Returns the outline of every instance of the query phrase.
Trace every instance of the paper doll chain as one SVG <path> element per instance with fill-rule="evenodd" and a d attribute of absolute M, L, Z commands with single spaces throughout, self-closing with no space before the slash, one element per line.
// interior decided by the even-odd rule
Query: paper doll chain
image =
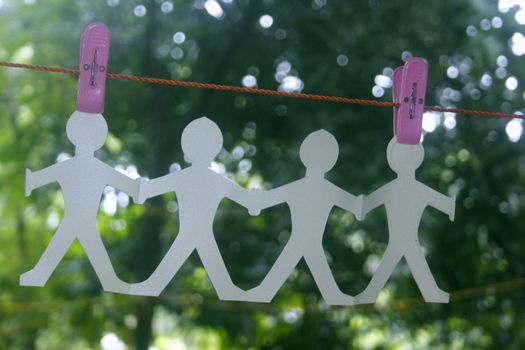
<path fill-rule="evenodd" d="M 138 76 L 115 73 L 107 73 L 108 78 L 164 85 L 178 86 L 194 88 L 207 89 L 238 92 L 252 94 L 279 96 L 294 98 L 315 100 L 340 103 L 374 106 L 387 107 L 399 107 L 399 103 L 383 101 L 332 96 L 304 93 L 296 93 L 265 89 L 243 87 L 237 86 L 187 81 Z M 450 108 L 435 106 L 425 106 L 425 111 L 432 111 L 470 115 L 485 117 L 495 117 L 525 119 L 525 115 L 517 114 L 458 108 Z M 16 63 L 4 61 L 0 61 L 0 66 L 61 73 L 79 75 L 79 70 L 75 69 L 37 65 Z"/>

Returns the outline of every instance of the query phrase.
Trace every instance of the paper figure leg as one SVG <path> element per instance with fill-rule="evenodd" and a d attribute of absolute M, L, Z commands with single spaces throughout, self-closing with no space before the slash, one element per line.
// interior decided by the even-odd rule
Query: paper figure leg
<path fill-rule="evenodd" d="M 197 251 L 200 257 L 204 267 L 210 279 L 212 284 L 215 289 L 220 300 L 236 300 L 243 301 L 243 296 L 246 292 L 235 285 L 230 276 L 216 242 L 212 236 L 211 238 L 201 245 L 197 247 Z"/>
<path fill-rule="evenodd" d="M 104 290 L 106 291 L 125 294 L 129 293 L 130 284 L 127 283 L 120 280 L 116 274 L 106 249 L 100 236 L 97 230 L 93 229 L 88 235 L 78 237 L 79 240 L 101 283 Z"/>
<path fill-rule="evenodd" d="M 58 264 L 62 259 L 76 237 L 68 230 L 64 229 L 64 224 L 62 223 L 46 248 L 35 267 L 31 270 L 25 273 L 20 276 L 20 286 L 30 286 L 39 287 L 44 286 L 51 275 L 56 268 Z"/>
<path fill-rule="evenodd" d="M 195 248 L 195 246 L 191 236 L 185 235 L 180 231 L 174 242 L 158 266 L 149 278 L 142 282 L 131 285 L 129 294 L 136 295 L 153 296 L 157 296 L 161 293 L 191 254 Z"/>
<path fill-rule="evenodd" d="M 449 294 L 438 287 L 423 253 L 420 246 L 414 242 L 415 243 L 409 245 L 406 253 L 405 258 L 410 268 L 416 282 L 426 302 L 443 303 L 449 303 Z"/>
<path fill-rule="evenodd" d="M 270 302 L 287 279 L 300 260 L 303 255 L 301 247 L 296 244 L 290 244 L 289 241 L 260 285 L 247 291 L 249 297 L 247 298 L 249 301 L 262 302 Z"/>
<path fill-rule="evenodd" d="M 319 289 L 326 303 L 330 305 L 353 305 L 354 301 L 353 297 L 342 292 L 334 279 L 333 274 L 327 261 L 326 256 L 322 247 L 309 252 L 304 257 L 306 262 Z"/>
<path fill-rule="evenodd" d="M 356 304 L 354 305 L 374 303 L 381 290 L 384 286 L 404 254 L 399 247 L 394 248 L 389 244 L 380 263 L 379 267 L 378 267 L 366 289 L 354 298 Z"/>

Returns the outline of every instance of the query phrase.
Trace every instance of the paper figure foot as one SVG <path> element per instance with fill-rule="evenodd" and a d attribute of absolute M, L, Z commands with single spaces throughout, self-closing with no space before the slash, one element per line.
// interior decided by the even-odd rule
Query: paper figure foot
<path fill-rule="evenodd" d="M 113 281 L 110 286 L 102 284 L 102 288 L 103 286 L 104 291 L 109 292 L 122 294 L 126 294 L 126 295 L 130 294 L 130 292 L 131 284 L 125 282 L 118 280 L 120 281 Z"/>
<path fill-rule="evenodd" d="M 355 304 L 355 298 L 349 295 L 343 293 L 339 294 L 341 295 L 329 297 L 331 298 L 324 297 L 325 301 L 328 305 L 341 306 L 351 306 Z"/>
<path fill-rule="evenodd" d="M 376 302 L 377 296 L 375 295 L 369 295 L 369 293 L 367 293 L 363 292 L 354 297 L 354 305 L 369 304 L 373 304 Z"/>
<path fill-rule="evenodd" d="M 446 292 L 440 289 L 437 289 L 432 291 L 427 291 L 423 296 L 425 302 L 430 303 L 449 303 L 449 293 Z M 366 304 L 371 304 L 376 303 L 377 295 L 369 295 L 367 291 L 361 293 L 355 297 L 355 305 Z"/>
<path fill-rule="evenodd" d="M 155 288 L 152 288 L 150 284 L 145 282 L 131 284 L 129 290 L 129 294 L 134 295 L 146 296 L 157 297 L 161 294 L 162 290 L 159 290 Z M 246 299 L 247 292 L 238 287 L 234 287 L 227 293 L 222 293 L 218 296 L 220 300 L 227 301 L 252 301 Z"/>
<path fill-rule="evenodd" d="M 33 270 L 30 270 L 20 276 L 20 280 L 19 285 L 21 286 L 42 287 L 44 286 L 47 281 L 42 275 L 42 274 L 37 271 Z"/>
<path fill-rule="evenodd" d="M 446 292 L 440 289 L 437 289 L 431 292 L 427 292 L 423 294 L 424 300 L 428 303 L 448 303 L 449 301 L 449 293 Z"/>
<path fill-rule="evenodd" d="M 248 292 L 236 286 L 232 286 L 227 292 L 223 290 L 218 295 L 219 300 L 228 301 L 250 301 Z"/>
<path fill-rule="evenodd" d="M 269 293 L 258 286 L 244 292 L 243 299 L 243 301 L 251 302 L 266 303 L 270 303 L 275 295 L 270 295 Z"/>
<path fill-rule="evenodd" d="M 129 290 L 129 294 L 132 295 L 158 297 L 162 291 L 155 288 L 152 288 L 150 284 L 145 282 L 143 282 L 139 283 L 131 284 Z"/>

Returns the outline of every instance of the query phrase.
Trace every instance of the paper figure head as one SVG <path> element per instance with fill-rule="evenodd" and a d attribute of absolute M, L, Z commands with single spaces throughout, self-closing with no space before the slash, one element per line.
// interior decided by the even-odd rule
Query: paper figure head
<path fill-rule="evenodd" d="M 396 141 L 396 137 L 393 137 L 389 143 L 387 149 L 387 160 L 390 167 L 397 173 L 409 173 L 415 171 L 421 164 L 424 158 L 424 149 L 421 143 L 413 145 L 409 144 L 401 144 Z"/>
<path fill-rule="evenodd" d="M 206 164 L 207 167 L 221 150 L 223 143 L 223 138 L 222 133 L 216 123 L 205 117 L 202 117 L 193 121 L 185 127 L 182 134 L 181 141 L 182 149 L 186 157 L 190 160 L 192 164 Z"/>
<path fill-rule="evenodd" d="M 71 116 L 67 122 L 66 131 L 68 138 L 71 142 L 71 143 L 84 152 L 94 152 L 103 146 L 107 137 L 108 131 L 108 127 L 104 117 L 100 114 L 85 113 L 83 112 L 75 111 Z"/>
<path fill-rule="evenodd" d="M 300 150 L 300 158 L 303 163 L 310 173 L 323 174 L 330 170 L 336 163 L 339 153 L 339 149 L 338 144 L 334 136 L 325 130 L 320 130 L 313 132 L 307 136 L 301 145 Z"/>

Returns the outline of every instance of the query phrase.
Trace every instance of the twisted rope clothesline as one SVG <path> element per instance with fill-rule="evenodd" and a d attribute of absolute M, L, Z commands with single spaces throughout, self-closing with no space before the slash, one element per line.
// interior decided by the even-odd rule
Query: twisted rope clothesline
<path fill-rule="evenodd" d="M 164 85 L 238 92 L 243 93 L 278 96 L 342 103 L 386 107 L 398 107 L 399 103 L 383 101 L 332 96 L 304 93 L 295 93 L 273 90 L 207 83 L 203 83 L 170 79 L 164 79 L 115 73 L 107 73 L 108 78 Z M 485 295 L 489 290 L 491 293 L 504 292 L 525 287 L 525 278 L 519 278 L 514 280 L 456 291 L 450 294 L 452 301 L 457 301 Z M 459 108 L 448 108 L 436 106 L 425 106 L 426 111 L 446 112 L 479 116 L 486 117 L 495 117 L 525 119 L 525 115 L 517 114 Z M 79 70 L 75 69 L 38 65 L 15 63 L 4 61 L 0 61 L 0 66 L 51 72 L 79 75 Z M 425 303 L 421 298 L 400 300 L 394 303 L 394 308 L 403 310 L 416 305 Z M 26 306 L 33 311 L 34 305 L 30 302 L 25 301 L 19 305 L 14 305 L 18 303 L 0 304 L 0 313 L 12 311 L 20 311 L 19 306 Z M 54 307 L 55 305 L 65 302 L 62 300 L 55 300 L 43 303 Z M 367 305 L 361 305 L 360 307 L 372 307 Z M 13 310 L 9 306 L 16 306 Z"/>
<path fill-rule="evenodd" d="M 342 103 L 386 107 L 399 107 L 399 103 L 383 101 L 342 97 L 305 93 L 296 93 L 280 91 L 268 89 L 253 88 L 227 85 L 186 81 L 171 79 L 165 79 L 139 76 L 115 73 L 107 73 L 108 78 L 156 84 L 196 88 L 238 92 L 242 93 L 266 95 L 315 100 Z M 517 114 L 458 108 L 448 108 L 436 106 L 425 106 L 426 111 L 446 112 L 460 114 L 472 115 L 486 117 L 495 117 L 525 119 L 525 115 Z M 0 61 L 0 66 L 61 73 L 79 75 L 79 70 L 75 69 L 37 65 L 16 63 L 4 61 Z"/>

